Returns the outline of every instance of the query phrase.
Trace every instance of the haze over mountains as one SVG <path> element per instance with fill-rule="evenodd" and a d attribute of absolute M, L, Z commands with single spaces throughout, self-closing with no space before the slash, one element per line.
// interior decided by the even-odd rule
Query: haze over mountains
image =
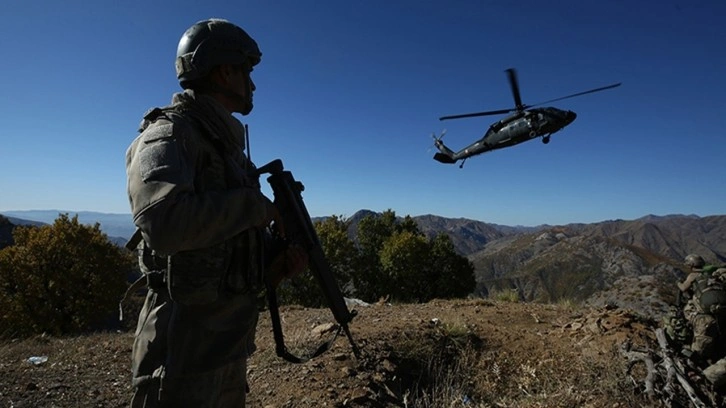
<path fill-rule="evenodd" d="M 78 215 L 79 222 L 83 224 L 90 224 L 99 223 L 102 230 L 111 237 L 119 237 L 128 239 L 133 233 L 135 228 L 130 214 L 120 214 L 83 211 L 57 210 L 24 210 L 20 211 L 4 211 L 0 213 L 9 218 L 13 218 L 22 223 L 22 221 L 33 221 L 51 224 L 57 219 L 60 214 L 67 214 L 71 217 Z"/>
<path fill-rule="evenodd" d="M 711 263 L 726 263 L 726 215 L 701 217 L 692 215 L 645 216 L 635 220 L 611 220 L 588 224 L 578 223 L 558 226 L 544 225 L 534 227 L 506 226 L 462 218 L 447 218 L 434 215 L 413 216 L 421 231 L 430 237 L 440 233 L 449 234 L 458 253 L 467 257 L 474 264 L 477 284 L 473 294 L 484 295 L 505 290 L 515 290 L 522 300 L 555 302 L 563 300 L 573 300 L 598 306 L 613 303 L 657 315 L 663 314 L 675 295 L 675 282 L 684 276 L 682 261 L 688 253 L 699 253 Z M 13 225 L 52 223 L 60 213 L 77 214 L 80 222 L 87 224 L 98 223 L 111 240 L 121 245 L 133 234 L 134 228 L 130 214 L 113 214 L 48 210 L 6 211 L 2 213 L 8 220 L 0 219 L 0 248 L 6 244 Z M 350 235 L 354 237 L 358 222 L 366 216 L 379 216 L 373 211 L 361 210 L 352 216 Z"/>

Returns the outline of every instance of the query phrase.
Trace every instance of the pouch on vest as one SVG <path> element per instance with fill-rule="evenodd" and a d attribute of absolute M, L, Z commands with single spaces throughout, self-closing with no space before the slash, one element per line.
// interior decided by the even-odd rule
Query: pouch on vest
<path fill-rule="evenodd" d="M 139 245 L 139 264 L 142 272 L 146 279 L 147 286 L 153 290 L 158 291 L 164 287 L 164 276 L 167 266 L 167 258 L 157 255 L 143 240 Z"/>
<path fill-rule="evenodd" d="M 230 266 L 230 254 L 225 242 L 211 247 L 198 250 L 183 251 L 168 257 L 167 280 L 167 287 L 172 300 L 182 304 L 189 305 L 209 304 L 219 299 L 223 279 Z"/>
<path fill-rule="evenodd" d="M 240 294 L 250 292 L 257 293 L 262 290 L 264 283 L 263 279 L 264 263 L 264 249 L 262 232 L 254 227 L 240 233 L 232 242 L 236 249 L 232 251 L 230 268 L 225 277 L 225 288 L 234 294 Z"/>

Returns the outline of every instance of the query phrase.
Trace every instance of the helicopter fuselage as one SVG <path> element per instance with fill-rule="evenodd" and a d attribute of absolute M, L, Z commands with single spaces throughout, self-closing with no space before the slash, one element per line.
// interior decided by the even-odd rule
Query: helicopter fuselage
<path fill-rule="evenodd" d="M 446 147 L 439 139 L 436 144 L 440 151 L 448 157 L 444 160 L 450 163 L 489 151 L 511 146 L 539 137 L 543 137 L 543 142 L 548 144 L 550 135 L 560 130 L 574 121 L 576 117 L 576 113 L 551 107 L 543 107 L 517 112 L 491 125 L 482 138 L 455 153 L 445 151 Z"/>
<path fill-rule="evenodd" d="M 492 124 L 481 138 L 458 152 L 454 152 L 442 143 L 443 132 L 439 137 L 432 135 L 435 145 L 439 151 L 434 155 L 434 159 L 442 163 L 455 163 L 459 160 L 463 160 L 459 167 L 463 166 L 464 161 L 469 157 L 493 150 L 509 147 L 541 136 L 543 143 L 548 144 L 551 135 L 565 127 L 574 121 L 577 115 L 573 111 L 563 110 L 552 107 L 545 107 L 533 108 L 557 101 L 602 91 L 620 86 L 621 82 L 568 95 L 532 105 L 527 105 L 522 102 L 515 68 L 510 68 L 505 71 L 507 74 L 514 101 L 514 108 L 487 111 L 443 116 L 439 120 L 458 119 L 493 115 L 510 114 L 503 119 Z"/>

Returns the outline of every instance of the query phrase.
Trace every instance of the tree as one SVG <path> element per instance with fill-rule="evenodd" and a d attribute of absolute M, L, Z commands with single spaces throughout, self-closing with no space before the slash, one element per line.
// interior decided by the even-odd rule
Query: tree
<path fill-rule="evenodd" d="M 440 234 L 428 241 L 423 235 L 407 230 L 403 230 L 395 233 L 384 242 L 383 247 L 379 254 L 385 277 L 379 287 L 386 292 L 395 296 L 397 300 L 404 301 L 426 302 L 435 298 L 452 298 L 463 297 L 471 293 L 475 285 L 475 280 L 473 264 L 466 258 L 457 254 L 449 236 L 445 234 Z"/>
<path fill-rule="evenodd" d="M 359 222 L 357 236 L 360 251 L 365 254 L 372 254 L 377 255 L 378 251 L 382 248 L 384 241 L 396 231 L 396 215 L 393 210 L 388 209 L 379 216 L 366 216 Z"/>
<path fill-rule="evenodd" d="M 468 259 L 457 254 L 449 236 L 445 234 L 439 234 L 431 240 L 426 239 L 413 218 L 408 215 L 401 220 L 397 219 L 394 211 L 389 209 L 379 217 L 368 216 L 361 220 L 358 226 L 358 238 L 362 264 L 353 277 L 356 293 L 360 298 L 374 300 L 391 294 L 401 301 L 426 301 L 436 298 L 449 298 L 466 296 L 473 291 L 475 284 L 474 267 Z"/>
<path fill-rule="evenodd" d="M 357 238 L 361 263 L 359 268 L 353 276 L 353 280 L 356 296 L 365 300 L 373 301 L 388 294 L 381 286 L 385 284 L 385 275 L 382 268 L 379 255 L 384 243 L 394 232 L 396 228 L 396 217 L 395 212 L 389 209 L 384 212 L 379 216 L 366 216 L 358 223 Z"/>
<path fill-rule="evenodd" d="M 314 226 L 327 261 L 342 291 L 344 296 L 349 296 L 352 289 L 351 285 L 352 275 L 358 261 L 358 253 L 354 244 L 350 239 L 347 232 L 350 222 L 341 216 L 332 216 L 321 222 L 316 222 Z M 310 307 L 316 307 L 327 306 L 318 282 L 309 270 L 289 281 L 282 283 L 277 292 L 282 303 L 292 303 Z"/>
<path fill-rule="evenodd" d="M 422 302 L 437 298 L 450 298 L 467 296 L 475 287 L 474 268 L 468 259 L 457 254 L 448 235 L 441 234 L 430 240 L 420 231 L 414 219 L 408 215 L 400 221 L 393 210 L 387 210 L 379 216 L 368 216 L 359 221 L 357 234 L 358 246 L 347 237 L 350 221 L 336 215 L 314 225 L 328 261 L 345 295 L 371 301 L 390 295 L 403 302 L 413 301 Z M 277 292 L 284 303 L 297 303 L 305 306 L 318 307 L 323 305 L 323 297 L 318 284 L 310 272 L 282 284 Z"/>
<path fill-rule="evenodd" d="M 13 233 L 15 245 L 0 249 L 0 334 L 11 335 L 27 335 L 45 332 L 55 335 L 68 334 L 95 328 L 115 312 L 126 288 L 127 275 L 133 270 L 133 256 L 110 242 L 97 223 L 92 227 L 80 224 L 77 215 L 70 219 L 67 214 L 61 214 L 52 225 L 37 227 L 17 227 Z"/>
<path fill-rule="evenodd" d="M 380 253 L 380 260 L 385 278 L 380 281 L 380 290 L 395 297 L 398 301 L 426 301 L 430 299 L 434 291 L 430 277 L 430 261 L 429 244 L 424 236 L 408 231 L 402 231 L 393 233 L 384 243 Z"/>
<path fill-rule="evenodd" d="M 433 286 L 435 289 L 433 293 L 433 297 L 438 298 L 448 298 L 463 297 L 473 292 L 476 284 L 474 270 L 474 266 L 467 258 L 457 254 L 450 237 L 444 233 L 440 233 L 432 239 L 430 246 L 432 278 L 434 282 Z"/>
<path fill-rule="evenodd" d="M 348 236 L 348 231 L 351 221 L 340 216 L 332 216 L 321 222 L 315 223 L 315 227 L 320 243 L 324 250 L 325 255 L 330 266 L 345 295 L 350 295 L 352 278 L 354 271 L 357 267 L 359 262 L 359 256 L 358 251 L 354 243 Z"/>

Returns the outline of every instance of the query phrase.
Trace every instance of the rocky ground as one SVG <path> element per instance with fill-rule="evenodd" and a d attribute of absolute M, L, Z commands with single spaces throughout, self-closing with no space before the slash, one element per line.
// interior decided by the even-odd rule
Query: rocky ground
<path fill-rule="evenodd" d="M 629 311 L 615 308 L 582 309 L 566 305 L 549 305 L 478 300 L 452 300 L 416 304 L 392 305 L 385 303 L 355 307 L 359 314 L 349 325 L 361 355 L 356 359 L 345 336 L 340 335 L 328 352 L 303 364 L 290 364 L 275 355 L 268 314 L 263 312 L 257 336 L 258 351 L 248 362 L 248 375 L 250 383 L 249 406 L 263 408 L 324 407 L 619 407 L 662 406 L 659 401 L 648 400 L 643 393 L 642 380 L 645 371 L 635 367 L 628 373 L 626 360 L 619 351 L 623 343 L 635 348 L 653 347 L 653 323 Z M 129 381 L 129 362 L 133 333 L 125 331 L 68 338 L 37 337 L 32 339 L 7 341 L 0 344 L 0 407 L 122 407 L 127 405 L 131 392 Z M 283 325 L 290 351 L 304 353 L 330 337 L 329 324 L 333 321 L 329 310 L 282 307 Z M 28 360 L 32 357 L 48 357 L 34 364 Z"/>

